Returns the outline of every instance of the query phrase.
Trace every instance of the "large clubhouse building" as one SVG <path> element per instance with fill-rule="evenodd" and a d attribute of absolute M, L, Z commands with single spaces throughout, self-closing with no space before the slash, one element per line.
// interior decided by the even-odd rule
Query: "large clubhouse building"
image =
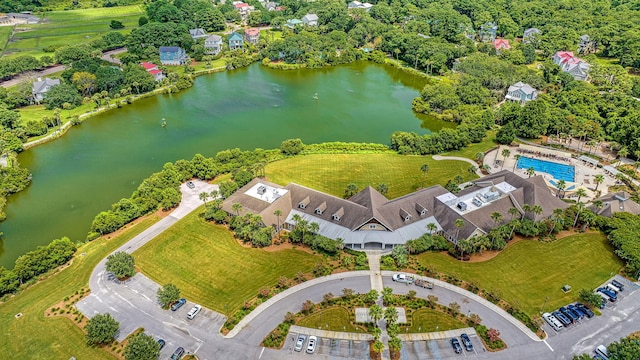
<path fill-rule="evenodd" d="M 345 246 L 355 249 L 363 249 L 367 246 L 384 248 L 405 243 L 409 240 L 418 238 L 424 234 L 433 231 L 453 242 L 485 234 L 496 226 L 511 219 L 510 209 L 515 207 L 522 216 L 537 221 L 551 216 L 555 208 L 566 208 L 568 204 L 555 197 L 550 191 L 542 176 L 524 178 L 506 170 L 476 180 L 469 186 L 455 194 L 438 185 L 423 189 L 399 198 L 389 200 L 370 186 L 347 200 L 293 183 L 284 187 L 259 179 L 254 179 L 223 202 L 223 209 L 229 214 L 236 215 L 233 204 L 239 203 L 242 207 L 238 214 L 252 213 L 260 215 L 264 224 L 279 229 L 293 229 L 296 223 L 294 219 L 295 214 L 309 223 L 316 222 L 319 226 L 319 234 L 332 239 L 342 239 Z M 538 204 L 543 211 L 537 214 L 531 211 L 525 212 L 526 204 L 531 208 Z M 490 215 L 497 212 L 503 216 L 497 223 Z M 464 223 L 463 227 L 454 225 L 459 218 Z M 435 230 L 428 230 L 427 224 L 435 224 Z M 282 216 L 275 216 L 276 210 L 280 210 Z"/>

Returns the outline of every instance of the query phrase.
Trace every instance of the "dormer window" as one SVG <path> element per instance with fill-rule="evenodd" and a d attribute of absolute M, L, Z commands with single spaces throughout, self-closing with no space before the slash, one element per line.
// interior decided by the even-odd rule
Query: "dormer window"
<path fill-rule="evenodd" d="M 336 211 L 332 216 L 332 219 L 335 221 L 340 221 L 341 218 L 344 214 L 344 210 L 342 207 Z"/>
<path fill-rule="evenodd" d="M 415 208 L 418 214 L 420 214 L 420 216 L 422 216 L 426 215 L 427 211 L 427 209 L 423 206 L 417 203 L 415 204 Z"/>
<path fill-rule="evenodd" d="M 318 206 L 315 210 L 315 213 L 321 215 L 322 215 L 327 206 L 326 203 L 327 202 L 324 202 Z"/>
<path fill-rule="evenodd" d="M 302 209 L 305 209 L 307 205 L 309 205 L 310 200 L 308 196 L 298 203 L 298 207 Z"/>
<path fill-rule="evenodd" d="M 408 212 L 403 209 L 400 209 L 400 216 L 403 220 L 404 222 L 408 222 L 412 217 Z"/>
<path fill-rule="evenodd" d="M 424 208 L 420 213 L 420 215 L 425 215 L 427 212 L 426 208 L 425 210 Z"/>
<path fill-rule="evenodd" d="M 333 220 L 336 221 L 340 221 L 340 216 L 336 214 L 333 214 L 332 217 Z"/>

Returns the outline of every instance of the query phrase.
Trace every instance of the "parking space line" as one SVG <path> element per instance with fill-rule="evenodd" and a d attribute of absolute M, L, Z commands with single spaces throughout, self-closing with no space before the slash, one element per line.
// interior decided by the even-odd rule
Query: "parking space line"
<path fill-rule="evenodd" d="M 548 341 L 544 340 L 543 341 L 548 348 L 553 352 L 555 350 L 546 342 Z"/>
<path fill-rule="evenodd" d="M 262 351 L 260 352 L 259 359 L 261 358 L 265 350 L 265 347 L 262 347 Z"/>

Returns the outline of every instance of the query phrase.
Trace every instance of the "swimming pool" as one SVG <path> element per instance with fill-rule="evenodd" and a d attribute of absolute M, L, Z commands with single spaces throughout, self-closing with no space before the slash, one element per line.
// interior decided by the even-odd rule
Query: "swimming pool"
<path fill-rule="evenodd" d="M 558 180 L 563 180 L 567 182 L 575 182 L 575 168 L 571 165 L 567 165 L 549 161 L 542 160 L 521 156 L 518 161 L 517 166 L 520 169 L 526 169 L 533 167 L 535 171 L 543 172 L 551 175 Z"/>

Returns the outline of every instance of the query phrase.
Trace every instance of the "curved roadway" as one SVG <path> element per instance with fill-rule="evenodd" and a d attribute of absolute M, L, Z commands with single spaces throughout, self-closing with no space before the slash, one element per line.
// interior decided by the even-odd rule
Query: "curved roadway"
<path fill-rule="evenodd" d="M 175 312 L 162 310 L 156 301 L 156 291 L 160 286 L 140 273 L 121 284 L 105 271 L 105 258 L 95 268 L 90 279 L 91 294 L 76 305 L 88 318 L 98 313 L 110 313 L 121 323 L 121 331 L 117 338 L 123 339 L 137 328 L 143 327 L 148 334 L 168 341 L 162 355 L 170 355 L 177 346 L 183 346 L 189 353 L 197 353 L 200 359 L 264 359 L 307 358 L 308 355 L 282 350 L 262 349 L 259 345 L 264 337 L 283 321 L 286 312 L 299 312 L 304 301 L 320 302 L 326 292 L 340 295 L 345 287 L 360 293 L 368 292 L 371 288 L 370 273 L 366 271 L 342 273 L 314 279 L 291 288 L 269 299 L 241 321 L 225 338 L 218 332 L 226 319 L 222 314 L 206 309 L 192 321 L 186 320 L 186 312 L 193 306 L 190 302 Z M 459 303 L 462 313 L 469 312 L 478 314 L 486 326 L 499 329 L 508 346 L 506 350 L 496 353 L 482 353 L 467 355 L 477 358 L 506 359 L 571 359 L 569 354 L 591 350 L 591 342 L 595 341 L 589 334 L 597 333 L 598 339 L 611 337 L 607 330 L 614 330 L 622 336 L 626 336 L 623 332 L 638 326 L 634 321 L 640 314 L 640 302 L 631 300 L 632 296 L 625 297 L 618 304 L 619 311 L 613 310 L 617 315 L 609 318 L 605 315 L 559 334 L 553 334 L 549 341 L 541 341 L 519 322 L 503 311 L 473 294 L 449 284 L 436 281 L 434 289 L 430 290 L 391 281 L 390 272 L 382 272 L 384 286 L 394 288 L 394 293 L 403 294 L 414 289 L 419 297 L 425 298 L 429 295 L 436 295 L 440 304 Z M 180 206 L 168 216 L 152 226 L 116 250 L 132 253 L 202 204 L 199 195 L 202 191 L 210 192 L 218 186 L 195 180 L 196 188 L 191 190 L 183 184 L 181 188 L 183 198 Z M 628 320 L 621 324 L 617 324 L 621 318 Z"/>

